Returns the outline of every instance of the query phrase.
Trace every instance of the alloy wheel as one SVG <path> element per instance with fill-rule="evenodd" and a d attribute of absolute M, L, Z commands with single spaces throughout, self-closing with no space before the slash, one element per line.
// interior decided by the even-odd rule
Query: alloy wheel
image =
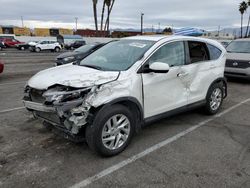
<path fill-rule="evenodd" d="M 222 100 L 222 93 L 221 89 L 217 88 L 215 88 L 211 95 L 210 100 L 210 106 L 213 111 L 215 111 L 220 107 Z"/>
<path fill-rule="evenodd" d="M 108 149 L 113 150 L 115 150 L 123 146 L 126 142 L 127 141 L 130 134 L 130 131 L 131 127 L 129 119 L 124 115 L 122 114 L 119 114 L 112 116 L 105 124 L 102 131 L 102 142 L 104 146 Z"/>

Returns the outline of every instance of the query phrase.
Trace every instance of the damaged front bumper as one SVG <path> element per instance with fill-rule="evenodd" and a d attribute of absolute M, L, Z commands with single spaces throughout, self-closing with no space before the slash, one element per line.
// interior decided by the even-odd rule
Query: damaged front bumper
<path fill-rule="evenodd" d="M 37 111 L 46 112 L 56 112 L 56 109 L 53 107 L 48 107 L 40 103 L 38 103 L 30 101 L 26 101 L 24 100 L 23 102 L 25 107 L 28 109 Z"/>
<path fill-rule="evenodd" d="M 91 116 L 89 112 L 91 105 L 86 102 L 86 99 L 92 95 L 91 88 L 85 88 L 87 89 L 78 90 L 75 92 L 55 92 L 54 88 L 50 94 L 48 91 L 42 92 L 40 91 L 35 94 L 32 94 L 32 89 L 28 89 L 25 94 L 23 101 L 24 106 L 30 111 L 32 111 L 35 117 L 43 120 L 58 128 L 62 129 L 65 132 L 71 135 L 77 135 L 80 131 L 88 122 Z M 42 100 L 37 100 L 37 93 L 39 93 L 40 98 L 44 97 L 44 101 Z M 76 93 L 78 92 L 80 93 L 79 97 L 72 99 L 72 95 L 74 98 Z M 71 100 L 65 99 L 65 95 L 67 97 L 71 97 Z M 49 95 L 52 93 L 54 95 Z"/>

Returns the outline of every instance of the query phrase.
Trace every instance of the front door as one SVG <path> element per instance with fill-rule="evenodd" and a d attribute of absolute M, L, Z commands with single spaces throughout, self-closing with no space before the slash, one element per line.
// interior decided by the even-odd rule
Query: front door
<path fill-rule="evenodd" d="M 145 67 L 155 62 L 160 62 L 169 64 L 170 68 L 169 73 L 142 73 L 143 86 L 144 98 L 144 114 L 146 118 L 166 112 L 183 106 L 187 105 L 188 91 L 183 80 L 186 75 L 182 68 L 185 66 L 185 53 L 184 42 L 179 41 L 166 44 L 159 48 L 148 60 L 145 65 Z"/>

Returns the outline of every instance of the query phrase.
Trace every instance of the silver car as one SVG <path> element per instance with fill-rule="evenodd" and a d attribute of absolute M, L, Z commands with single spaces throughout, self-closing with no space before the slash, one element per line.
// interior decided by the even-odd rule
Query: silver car
<path fill-rule="evenodd" d="M 234 77 L 245 78 L 250 79 L 250 39 L 237 39 L 229 44 L 226 49 L 228 53 L 227 58 L 225 71 L 225 75 L 228 77 Z"/>

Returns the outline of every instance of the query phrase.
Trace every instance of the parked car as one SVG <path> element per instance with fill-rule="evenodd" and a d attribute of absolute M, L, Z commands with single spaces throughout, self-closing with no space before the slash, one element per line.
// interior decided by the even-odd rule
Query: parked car
<path fill-rule="evenodd" d="M 38 118 L 43 119 L 45 127 L 62 131 L 69 138 L 75 140 L 85 138 L 91 149 L 104 156 L 111 156 L 122 152 L 128 145 L 134 135 L 143 125 L 168 116 L 196 107 L 203 107 L 208 114 L 215 114 L 220 110 L 223 100 L 227 95 L 227 84 L 224 77 L 225 58 L 226 50 L 221 44 L 215 41 L 203 38 L 176 36 L 137 36 L 123 39 L 109 43 L 85 58 L 77 65 L 70 64 L 52 68 L 40 72 L 29 80 L 25 89 L 24 106 L 31 111 Z"/>
<path fill-rule="evenodd" d="M 34 45 L 38 44 L 38 41 L 29 41 L 31 42 L 21 44 L 17 44 L 16 47 L 17 49 L 22 50 L 30 49 L 31 46 L 36 46 Z"/>
<path fill-rule="evenodd" d="M 2 38 L 1 40 L 4 44 L 6 47 L 14 47 L 18 44 L 23 44 L 23 42 L 21 42 L 15 39 L 9 38 Z"/>
<path fill-rule="evenodd" d="M 86 43 L 84 40 L 78 40 L 70 44 L 66 44 L 65 47 L 65 49 L 71 49 L 72 50 L 80 47 L 87 44 Z"/>
<path fill-rule="evenodd" d="M 0 59 L 0 73 L 3 73 L 4 67 L 4 65 L 2 61 Z"/>
<path fill-rule="evenodd" d="M 62 49 L 61 45 L 56 41 L 41 41 L 37 43 L 38 44 L 32 45 L 30 47 L 30 51 L 38 52 L 47 50 L 51 51 L 58 52 Z"/>
<path fill-rule="evenodd" d="M 56 66 L 62 65 L 74 62 L 78 62 L 85 58 L 87 56 L 95 51 L 105 45 L 104 43 L 93 43 L 95 44 L 90 44 L 82 46 L 83 47 L 78 48 L 72 52 L 67 52 L 63 53 L 58 56 L 57 55 L 56 62 Z"/>
<path fill-rule="evenodd" d="M 3 50 L 1 49 L 6 48 L 3 42 L 0 41 L 0 50 Z"/>
<path fill-rule="evenodd" d="M 228 77 L 236 77 L 250 79 L 250 39 L 237 39 L 229 44 L 226 49 L 227 49 L 228 55 L 227 53 L 227 58 L 225 71 L 225 75 Z"/>

